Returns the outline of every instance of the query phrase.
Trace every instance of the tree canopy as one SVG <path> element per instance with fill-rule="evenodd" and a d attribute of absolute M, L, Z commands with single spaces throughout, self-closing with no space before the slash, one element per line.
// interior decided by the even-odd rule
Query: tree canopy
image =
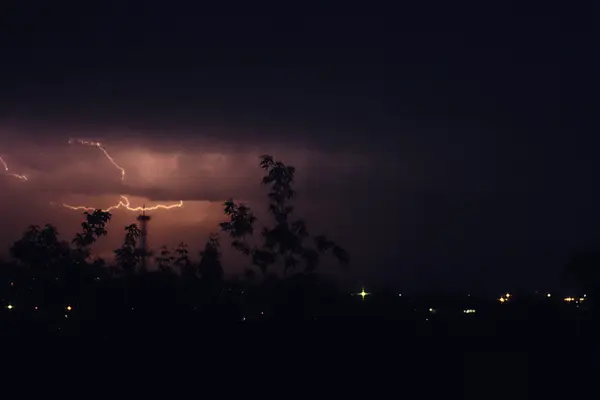
<path fill-rule="evenodd" d="M 349 261 L 348 253 L 340 246 L 323 235 L 311 237 L 304 220 L 300 218 L 293 219 L 294 207 L 291 203 L 297 193 L 293 187 L 296 170 L 293 166 L 288 166 L 269 155 L 262 155 L 260 159 L 260 167 L 267 173 L 262 179 L 262 184 L 269 187 L 268 198 L 268 210 L 273 220 L 269 226 L 265 226 L 260 233 L 261 239 L 259 244 L 250 245 L 249 240 L 254 234 L 257 218 L 250 208 L 242 203 L 236 203 L 232 198 L 224 203 L 224 212 L 230 219 L 220 224 L 222 231 L 228 233 L 232 240 L 231 245 L 238 251 L 245 255 L 250 257 L 252 263 L 265 275 L 269 272 L 269 268 L 279 262 L 283 267 L 284 275 L 302 265 L 304 272 L 314 272 L 319 264 L 321 255 L 328 252 L 332 253 L 342 265 L 347 265 Z"/>

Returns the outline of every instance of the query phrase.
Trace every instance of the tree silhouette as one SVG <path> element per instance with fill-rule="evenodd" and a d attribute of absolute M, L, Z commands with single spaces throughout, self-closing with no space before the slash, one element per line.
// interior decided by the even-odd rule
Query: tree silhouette
<path fill-rule="evenodd" d="M 175 251 L 176 255 L 175 264 L 179 269 L 182 277 L 186 278 L 190 278 L 195 276 L 195 272 L 189 256 L 189 252 L 186 246 L 188 245 L 181 241 Z"/>
<path fill-rule="evenodd" d="M 111 218 L 111 214 L 98 209 L 91 213 L 84 211 L 85 220 L 81 223 L 82 232 L 76 234 L 76 237 L 72 241 L 76 248 L 76 252 L 82 262 L 88 259 L 91 253 L 89 247 L 91 245 L 99 238 L 107 235 L 106 225 L 107 225 Z"/>
<path fill-rule="evenodd" d="M 137 239 L 141 236 L 141 232 L 135 223 L 125 227 L 126 233 L 122 247 L 114 251 L 119 267 L 125 272 L 129 274 L 133 274 L 140 261 L 142 256 L 137 248 Z"/>
<path fill-rule="evenodd" d="M 263 241 L 262 245 L 251 247 L 248 241 L 248 237 L 253 235 L 256 218 L 250 208 L 243 204 L 237 204 L 232 199 L 224 203 L 224 211 L 230 220 L 220 224 L 222 231 L 227 232 L 232 239 L 232 246 L 244 255 L 250 256 L 253 264 L 266 276 L 270 266 L 278 261 L 282 262 L 285 274 L 300 264 L 304 265 L 304 272 L 313 272 L 319 264 L 321 254 L 331 251 L 341 264 L 346 265 L 350 261 L 347 252 L 341 247 L 328 239 L 323 235 L 316 236 L 313 240 L 316 248 L 308 247 L 305 243 L 311 237 L 303 219 L 290 220 L 295 208 L 290 203 L 296 194 L 293 186 L 296 169 L 292 166 L 288 166 L 268 155 L 262 155 L 260 159 L 260 167 L 267 172 L 262 180 L 262 184 L 270 186 L 268 209 L 274 220 L 273 226 L 263 228 L 261 234 Z"/>
<path fill-rule="evenodd" d="M 155 259 L 159 271 L 164 272 L 168 272 L 172 270 L 171 268 L 174 258 L 171 254 L 166 245 L 161 247 L 159 255 Z"/>
<path fill-rule="evenodd" d="M 10 249 L 10 254 L 19 265 L 29 267 L 35 270 L 46 270 L 52 267 L 58 266 L 71 259 L 71 249 L 68 243 L 63 241 L 59 241 L 57 228 L 50 224 L 46 224 L 43 229 L 36 225 L 30 226 L 20 239 L 15 242 Z"/>
<path fill-rule="evenodd" d="M 251 282 L 255 280 L 256 278 L 256 273 L 253 269 L 249 268 L 246 268 L 244 271 L 243 275 L 244 279 L 245 279 Z"/>
<path fill-rule="evenodd" d="M 221 255 L 219 248 L 220 246 L 218 234 L 214 233 L 210 235 L 203 251 L 200 252 L 201 259 L 198 268 L 200 276 L 202 281 L 211 283 L 220 282 L 223 277 L 223 270 L 220 259 Z"/>

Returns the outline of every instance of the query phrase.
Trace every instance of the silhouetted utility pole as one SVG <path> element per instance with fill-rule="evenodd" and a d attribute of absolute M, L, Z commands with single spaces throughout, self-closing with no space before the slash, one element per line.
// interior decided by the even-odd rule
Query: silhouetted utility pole
<path fill-rule="evenodd" d="M 141 270 L 146 272 L 146 262 L 148 254 L 147 244 L 148 224 L 149 220 L 150 222 L 151 217 L 145 214 L 145 203 L 143 206 L 142 214 L 137 217 L 137 219 L 140 223 L 140 232 L 141 230 L 140 244 L 139 248 L 141 252 Z"/>

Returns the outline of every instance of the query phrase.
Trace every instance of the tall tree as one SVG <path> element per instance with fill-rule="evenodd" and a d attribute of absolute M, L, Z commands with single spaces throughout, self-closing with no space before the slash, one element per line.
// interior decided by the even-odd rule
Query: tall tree
<path fill-rule="evenodd" d="M 86 211 L 84 214 L 85 220 L 81 223 L 82 231 L 81 233 L 77 233 L 75 238 L 71 241 L 75 245 L 77 257 L 83 262 L 88 259 L 91 253 L 89 248 L 99 237 L 107 235 L 106 225 L 107 225 L 111 218 L 111 214 L 98 209 L 90 213 Z"/>
<path fill-rule="evenodd" d="M 134 273 L 141 260 L 141 255 L 137 247 L 137 239 L 141 236 L 141 232 L 135 223 L 125 227 L 125 238 L 122 246 L 114 251 L 119 267 L 125 272 L 129 274 Z"/>
<path fill-rule="evenodd" d="M 262 242 L 260 246 L 251 246 L 248 241 L 249 237 L 253 236 L 256 217 L 249 207 L 241 203 L 235 203 L 232 199 L 224 203 L 224 211 L 229 220 L 220 224 L 222 231 L 227 232 L 232 239 L 232 246 L 243 254 L 251 257 L 252 263 L 262 271 L 263 275 L 267 275 L 269 267 L 279 261 L 283 266 L 284 274 L 302 264 L 305 272 L 312 272 L 317 268 L 322 254 L 331 251 L 341 264 L 345 265 L 349 263 L 348 253 L 341 247 L 323 235 L 319 235 L 313 238 L 314 247 L 306 245 L 310 238 L 307 227 L 303 219 L 290 219 L 295 209 L 290 203 L 297 193 L 293 187 L 296 170 L 293 166 L 288 166 L 268 155 L 262 155 L 260 159 L 260 166 L 266 173 L 261 182 L 270 188 L 268 195 L 269 201 L 268 209 L 274 221 L 271 226 L 264 227 L 261 232 Z"/>
<path fill-rule="evenodd" d="M 182 277 L 189 278 L 195 276 L 195 272 L 191 260 L 189 256 L 189 252 L 187 246 L 188 245 L 181 241 L 175 251 L 176 255 L 175 264 L 179 269 Z"/>
<path fill-rule="evenodd" d="M 205 245 L 204 249 L 200 253 L 201 257 L 198 268 L 200 276 L 203 281 L 213 283 L 222 281 L 223 275 L 223 269 L 221 263 L 221 254 L 219 250 L 220 244 L 218 234 L 214 233 L 210 235 L 208 240 Z"/>
<path fill-rule="evenodd" d="M 171 268 L 174 258 L 171 254 L 166 245 L 162 245 L 159 255 L 155 259 L 156 263 L 159 271 L 164 272 L 168 272 L 172 270 Z"/>

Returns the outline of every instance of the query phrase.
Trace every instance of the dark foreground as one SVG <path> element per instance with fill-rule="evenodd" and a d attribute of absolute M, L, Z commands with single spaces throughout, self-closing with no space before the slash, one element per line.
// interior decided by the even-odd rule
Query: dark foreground
<path fill-rule="evenodd" d="M 591 313 L 587 310 L 554 305 L 501 307 L 492 302 L 476 304 L 477 312 L 466 314 L 461 307 L 432 308 L 428 302 L 404 304 L 352 299 L 346 303 L 314 309 L 307 315 L 299 305 L 282 308 L 275 305 L 242 309 L 231 306 L 187 305 L 159 302 L 151 307 L 136 304 L 129 308 L 101 306 L 91 309 L 82 304 L 67 305 L 42 312 L 41 308 L 18 311 L 17 306 L 0 311 L 5 359 L 15 360 L 29 374 L 47 363 L 52 366 L 43 368 L 44 374 L 57 373 L 67 380 L 93 379 L 89 387 L 105 387 L 122 379 L 129 384 L 117 386 L 120 394 L 125 386 L 134 385 L 131 395 L 155 395 L 157 385 L 168 385 L 165 396 L 189 396 L 189 391 L 175 395 L 172 383 L 179 389 L 190 386 L 205 393 L 228 397 L 247 396 L 310 397 L 351 397 L 441 399 L 532 399 L 571 398 L 594 395 L 599 339 Z M 34 347 L 38 355 L 52 353 L 42 365 L 21 351 Z M 8 355 L 17 348 L 20 352 L 12 359 Z"/>
<path fill-rule="evenodd" d="M 422 338 L 461 338 L 468 339 L 485 338 L 505 342 L 514 338 L 557 337 L 587 337 L 595 335 L 597 318 L 588 298 L 578 297 L 573 301 L 566 302 L 563 296 L 512 296 L 509 301 L 499 302 L 497 298 L 476 298 L 468 296 L 408 296 L 400 297 L 396 294 L 381 294 L 364 297 L 325 291 L 269 291 L 244 288 L 221 288 L 217 291 L 167 287 L 143 286 L 132 291 L 114 287 L 77 293 L 43 290 L 23 295 L 6 293 L 0 301 L 0 334 L 21 337 L 32 335 L 39 337 L 92 338 L 99 340 L 109 340 L 127 335 L 141 338 L 153 336 L 166 337 L 196 337 L 214 332 L 237 332 L 286 331 L 290 334 L 304 331 L 344 333 L 341 337 L 356 334 L 370 337 L 376 333 L 383 342 L 398 335 Z"/>
<path fill-rule="evenodd" d="M 109 326 L 62 324 L 59 333 L 51 334 L 40 325 L 13 326 L 9 337 L 3 336 L 5 361 L 30 375 L 42 370 L 44 374 L 59 374 L 58 381 L 89 382 L 90 388 L 105 389 L 113 383 L 120 394 L 127 386 L 133 395 L 156 395 L 157 386 L 166 385 L 165 397 L 188 396 L 191 390 L 200 390 L 229 397 L 240 396 L 312 396 L 342 398 L 370 397 L 377 398 L 388 397 L 430 399 L 452 398 L 461 399 L 532 399 L 575 398 L 595 393 L 598 336 L 581 332 L 551 331 L 541 328 L 526 330 L 516 322 L 496 331 L 489 327 L 486 334 L 453 333 L 441 324 L 417 327 L 390 321 L 285 322 L 281 321 L 241 323 L 177 321 L 173 318 L 147 320 L 133 319 Z M 176 395 L 173 388 L 188 390 Z M 36 355 L 27 354 L 34 348 Z"/>
<path fill-rule="evenodd" d="M 263 397 L 270 393 L 280 397 L 314 397 L 339 398 L 354 397 L 436 399 L 535 399 L 597 397 L 596 378 L 599 338 L 596 319 L 588 301 L 565 303 L 563 295 L 530 297 L 514 295 L 509 302 L 465 296 L 401 296 L 392 293 L 363 297 L 332 290 L 256 289 L 245 287 L 206 288 L 166 285 L 159 279 L 156 284 L 91 286 L 75 285 L 76 291 L 16 284 L 4 286 L 0 311 L 0 336 L 6 369 L 19 371 L 19 380 L 30 382 L 55 374 L 63 390 L 88 382 L 85 398 L 106 386 L 120 386 L 111 396 L 124 394 L 122 386 L 136 386 L 131 395 L 157 397 L 156 385 L 168 385 L 162 397 L 198 396 L 219 397 Z M 177 389 L 192 387 L 176 396 Z"/>

